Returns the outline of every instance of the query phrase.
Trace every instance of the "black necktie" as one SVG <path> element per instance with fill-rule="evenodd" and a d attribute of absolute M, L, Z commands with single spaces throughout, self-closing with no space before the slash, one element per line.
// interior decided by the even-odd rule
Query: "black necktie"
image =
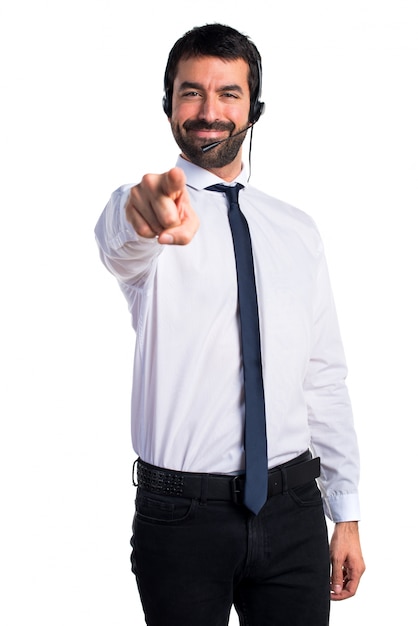
<path fill-rule="evenodd" d="M 261 358 L 258 309 L 251 242 L 248 224 L 238 204 L 238 193 L 243 186 L 239 184 L 232 187 L 220 184 L 205 188 L 209 190 L 226 193 L 229 204 L 228 214 L 235 251 L 241 333 L 241 340 L 244 376 L 245 420 L 244 446 L 245 450 L 245 480 L 244 503 L 248 509 L 257 514 L 267 499 L 267 449 L 264 395 Z"/>

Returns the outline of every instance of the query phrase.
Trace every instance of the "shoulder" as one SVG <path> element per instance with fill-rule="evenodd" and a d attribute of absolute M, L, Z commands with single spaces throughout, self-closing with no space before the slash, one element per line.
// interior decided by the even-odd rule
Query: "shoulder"
<path fill-rule="evenodd" d="M 241 196 L 242 200 L 256 210 L 257 208 L 265 214 L 271 219 L 282 221 L 284 223 L 292 224 L 296 227 L 311 229 L 317 232 L 317 227 L 315 221 L 309 214 L 298 208 L 292 205 L 249 185 L 244 188 Z"/>

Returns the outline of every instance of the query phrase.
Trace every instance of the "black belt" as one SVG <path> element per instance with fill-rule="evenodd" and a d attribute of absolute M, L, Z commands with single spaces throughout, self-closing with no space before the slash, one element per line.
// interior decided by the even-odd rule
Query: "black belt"
<path fill-rule="evenodd" d="M 233 476 L 228 475 L 195 473 L 175 471 L 148 464 L 138 458 L 134 463 L 132 473 L 133 484 L 139 488 L 152 493 L 161 495 L 176 496 L 195 499 L 232 501 L 236 503 L 242 503 L 245 474 Z M 319 457 L 312 459 L 310 451 L 306 452 L 286 463 L 269 470 L 268 475 L 268 497 L 286 492 L 290 489 L 311 481 L 320 475 L 320 461 Z M 135 481 L 135 466 L 137 475 Z"/>

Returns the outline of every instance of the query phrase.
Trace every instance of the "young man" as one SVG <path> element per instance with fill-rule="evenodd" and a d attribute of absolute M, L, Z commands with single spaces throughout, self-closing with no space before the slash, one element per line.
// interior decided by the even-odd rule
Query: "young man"
<path fill-rule="evenodd" d="M 132 398 L 132 440 L 138 459 L 135 466 L 138 484 L 132 543 L 132 562 L 147 622 L 151 626 L 226 626 L 233 603 L 243 626 L 329 624 L 329 599 L 342 600 L 354 595 L 364 568 L 358 532 L 358 448 L 345 380 L 346 368 L 320 235 L 309 216 L 251 187 L 242 164 L 242 142 L 263 111 L 261 96 L 261 58 L 250 39 L 228 26 L 212 24 L 190 30 L 172 47 L 166 67 L 164 109 L 181 152 L 176 167 L 161 175 L 146 174 L 140 183 L 115 190 L 97 225 L 96 235 L 104 265 L 115 275 L 128 302 L 137 337 Z M 243 230 L 237 235 L 231 216 L 237 200 L 248 224 L 252 247 L 241 270 Z M 250 429 L 254 393 L 247 390 L 255 370 L 254 380 L 263 385 L 256 412 L 257 434 Z M 248 331 L 246 307 L 255 298 L 257 311 L 248 317 L 258 319 L 257 332 Z M 248 295 L 242 283 L 255 273 L 256 295 Z M 323 510 L 336 523 L 329 546 Z M 240 189 L 234 200 L 221 184 Z M 246 357 L 255 336 L 255 349 L 249 366 Z M 264 468 L 252 470 L 268 449 Z"/>

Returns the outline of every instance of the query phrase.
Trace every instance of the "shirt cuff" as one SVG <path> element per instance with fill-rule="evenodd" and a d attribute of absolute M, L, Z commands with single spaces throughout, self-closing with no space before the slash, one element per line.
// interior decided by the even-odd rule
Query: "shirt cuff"
<path fill-rule="evenodd" d="M 323 499 L 325 515 L 334 523 L 352 521 L 360 521 L 360 508 L 359 497 L 357 493 L 351 493 L 349 494 L 339 494 L 329 497 Z"/>

